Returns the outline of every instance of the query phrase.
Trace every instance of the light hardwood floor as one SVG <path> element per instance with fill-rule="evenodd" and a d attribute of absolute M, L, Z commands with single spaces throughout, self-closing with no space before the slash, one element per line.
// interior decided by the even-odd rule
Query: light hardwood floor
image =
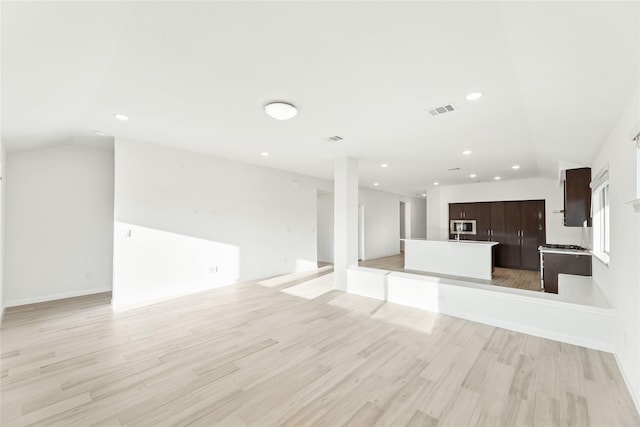
<path fill-rule="evenodd" d="M 127 311 L 113 312 L 109 293 L 8 309 L 1 328 L 2 360 L 2 426 L 38 425 L 43 426 L 129 425 L 144 426 L 218 425 L 427 426 L 489 425 L 521 426 L 603 426 L 636 425 L 640 422 L 612 355 L 467 321 L 351 295 L 332 290 L 332 273 L 327 269 L 319 274 L 290 276 L 232 286 Z"/>
<path fill-rule="evenodd" d="M 404 268 L 404 254 L 402 254 L 375 259 L 360 261 L 359 265 L 367 267 L 376 268 L 394 271 L 406 272 L 414 274 L 435 276 L 442 277 L 448 277 L 454 279 L 460 279 L 471 282 L 528 290 L 541 292 L 540 271 L 534 271 L 502 268 L 496 267 L 491 280 L 486 280 L 453 276 L 449 276 L 412 270 L 408 270 Z"/>

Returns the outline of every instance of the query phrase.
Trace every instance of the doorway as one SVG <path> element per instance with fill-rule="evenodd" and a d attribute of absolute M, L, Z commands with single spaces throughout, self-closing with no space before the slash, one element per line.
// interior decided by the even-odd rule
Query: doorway
<path fill-rule="evenodd" d="M 411 237 L 411 202 L 402 202 L 401 200 L 399 210 L 399 217 L 400 221 L 399 226 L 400 228 L 399 233 L 400 239 L 410 239 Z M 400 240 L 400 253 L 404 252 L 404 241 Z"/>
<path fill-rule="evenodd" d="M 358 261 L 362 261 L 365 260 L 365 205 L 359 205 L 358 208 Z"/>

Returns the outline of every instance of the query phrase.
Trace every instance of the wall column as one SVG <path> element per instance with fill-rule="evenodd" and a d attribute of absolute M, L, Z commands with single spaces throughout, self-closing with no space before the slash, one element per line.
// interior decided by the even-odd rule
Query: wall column
<path fill-rule="evenodd" d="M 346 157 L 335 160 L 334 168 L 334 288 L 343 291 L 347 291 L 347 268 L 358 264 L 358 161 L 352 158 Z"/>

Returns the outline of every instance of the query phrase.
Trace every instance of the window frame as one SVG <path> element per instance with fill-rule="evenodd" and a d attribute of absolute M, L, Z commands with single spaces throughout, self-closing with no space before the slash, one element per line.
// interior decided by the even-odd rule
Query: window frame
<path fill-rule="evenodd" d="M 610 186 L 607 172 L 606 178 L 602 181 L 598 183 L 596 187 L 592 189 L 592 205 L 593 213 L 592 217 L 593 235 L 593 243 L 592 254 L 605 264 L 608 265 L 610 260 L 610 225 L 611 221 L 610 210 Z"/>

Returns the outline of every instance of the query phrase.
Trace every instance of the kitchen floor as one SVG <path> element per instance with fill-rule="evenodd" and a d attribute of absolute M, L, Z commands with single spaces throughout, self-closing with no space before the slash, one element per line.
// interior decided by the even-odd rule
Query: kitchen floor
<path fill-rule="evenodd" d="M 486 284 L 527 290 L 541 292 L 540 271 L 535 271 L 523 270 L 502 268 L 496 267 L 493 276 L 492 280 L 486 280 L 437 274 L 404 269 L 404 254 L 391 256 L 358 262 L 360 266 L 424 275 L 453 278 L 451 279 L 463 279 L 470 282 Z"/>

